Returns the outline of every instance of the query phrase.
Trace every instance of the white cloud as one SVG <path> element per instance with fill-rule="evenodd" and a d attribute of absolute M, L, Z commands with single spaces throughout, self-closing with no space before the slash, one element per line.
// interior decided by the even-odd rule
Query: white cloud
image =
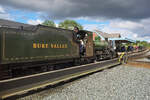
<path fill-rule="evenodd" d="M 84 24 L 83 26 L 85 30 L 94 31 L 96 29 L 100 29 L 100 24 Z"/>
<path fill-rule="evenodd" d="M 122 37 L 126 37 L 134 40 L 149 41 L 150 41 L 150 18 L 146 19 L 144 19 L 137 22 L 126 20 L 117 19 L 113 20 L 106 21 L 109 22 L 109 24 L 86 24 L 82 26 L 84 26 L 84 30 L 85 29 L 92 31 L 95 29 L 98 29 L 104 32 L 109 33 L 120 33 Z M 102 22 L 101 20 L 100 23 Z"/>
<path fill-rule="evenodd" d="M 58 23 L 54 23 L 56 24 L 56 28 L 57 27 L 60 25 Z"/>
<path fill-rule="evenodd" d="M 133 37 L 136 38 L 139 36 L 137 34 L 133 34 Z"/>
<path fill-rule="evenodd" d="M 129 30 L 125 29 L 115 29 L 111 27 L 107 27 L 107 26 L 103 28 L 102 31 L 109 33 L 120 33 L 122 37 L 130 38 L 131 39 L 135 40 L 146 41 L 150 42 L 150 36 L 143 36 L 143 37 L 138 34 L 140 33 L 135 33 Z"/>
<path fill-rule="evenodd" d="M 129 21 L 114 21 L 116 22 L 111 22 L 110 25 L 111 27 L 118 28 L 128 29 L 132 29 L 132 30 L 137 28 L 144 27 L 144 25 L 140 23 Z"/>
<path fill-rule="evenodd" d="M 34 20 L 28 20 L 27 23 L 30 24 L 35 25 L 42 24 L 44 22 L 42 20 L 38 19 Z"/>
<path fill-rule="evenodd" d="M 111 20 L 109 25 L 108 26 L 106 25 L 102 30 L 106 32 L 111 32 L 109 33 L 117 32 L 122 33 L 120 34 L 124 37 L 130 38 L 136 40 L 142 40 L 142 41 L 144 40 L 149 41 L 150 39 L 150 18 L 146 18 L 148 19 L 143 19 L 137 22 L 126 20 Z"/>
<path fill-rule="evenodd" d="M 2 14 L 0 14 L 0 18 L 2 19 L 6 19 L 11 20 L 14 18 L 11 18 L 10 14 L 6 13 Z"/>
<path fill-rule="evenodd" d="M 120 33 L 122 37 L 133 38 L 133 37 L 137 36 L 137 34 L 132 32 L 133 31 L 130 31 L 125 29 L 121 29 L 113 28 L 109 26 L 106 26 L 101 30 L 107 33 L 111 33 L 109 34 L 114 33 Z"/>
<path fill-rule="evenodd" d="M 19 9 L 34 11 L 46 12 L 49 16 L 54 17 L 58 19 L 82 17 L 91 17 L 91 18 L 95 17 L 99 18 L 102 17 L 110 19 L 114 18 L 130 19 L 135 20 L 135 19 L 139 20 L 144 18 L 148 18 L 150 15 L 149 10 L 150 6 L 149 5 L 150 1 L 148 0 L 30 0 L 30 2 L 27 2 L 27 0 L 0 0 L 0 4 L 3 5 Z"/>
<path fill-rule="evenodd" d="M 3 7 L 1 5 L 0 7 L 0 13 L 5 13 L 5 11 Z"/>
<path fill-rule="evenodd" d="M 5 11 L 5 7 L 4 9 L 1 5 L 0 7 L 0 19 L 2 19 L 13 20 L 13 19 L 10 14 Z"/>

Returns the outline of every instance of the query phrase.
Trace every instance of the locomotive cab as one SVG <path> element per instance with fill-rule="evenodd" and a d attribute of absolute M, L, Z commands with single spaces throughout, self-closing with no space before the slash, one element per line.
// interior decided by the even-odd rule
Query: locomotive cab
<path fill-rule="evenodd" d="M 73 36 L 75 37 L 73 37 L 76 42 L 77 42 L 79 46 L 80 56 L 83 57 L 92 57 L 93 55 L 93 39 L 92 32 L 83 30 L 81 30 L 77 33 L 73 33 L 75 34 Z"/>

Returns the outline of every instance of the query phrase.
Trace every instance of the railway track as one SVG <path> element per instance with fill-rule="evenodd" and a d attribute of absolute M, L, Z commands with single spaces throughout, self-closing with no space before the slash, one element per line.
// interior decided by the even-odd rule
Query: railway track
<path fill-rule="evenodd" d="M 137 67 L 141 67 L 150 68 L 150 52 L 149 52 L 145 54 L 138 57 L 139 58 L 134 58 L 129 61 L 128 60 L 128 65 L 131 65 Z"/>
<path fill-rule="evenodd" d="M 99 62 L 87 64 L 86 65 L 82 65 L 69 68 L 62 69 L 54 71 L 46 72 L 38 74 L 31 75 L 22 77 L 5 80 L 0 81 L 0 99 L 5 99 L 9 97 L 26 93 L 32 90 L 35 90 L 59 83 L 65 81 L 81 76 L 94 72 L 108 68 L 116 65 L 120 64 L 119 59 L 120 58 L 114 58 L 116 59 L 107 60 Z M 144 55 L 144 54 L 149 51 L 148 50 L 144 51 L 136 53 L 129 53 L 128 57 L 130 58 L 134 58 L 138 56 Z"/>

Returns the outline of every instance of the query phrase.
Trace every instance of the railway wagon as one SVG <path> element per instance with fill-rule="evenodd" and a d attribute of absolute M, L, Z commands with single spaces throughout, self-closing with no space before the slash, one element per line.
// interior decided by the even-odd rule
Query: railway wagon
<path fill-rule="evenodd" d="M 79 44 L 74 40 L 74 36 L 73 32 L 74 31 L 57 28 L 44 26 L 42 25 L 37 25 L 39 26 L 29 27 L 13 28 L 5 27 L 1 27 L 0 30 L 0 57 L 0 78 L 11 77 L 15 75 L 20 72 L 25 72 L 21 70 L 23 69 L 27 69 L 39 65 L 41 66 L 43 63 L 43 68 L 47 68 L 48 64 L 54 64 L 61 63 L 70 62 L 74 62 L 75 60 L 80 58 L 79 48 Z M 89 34 L 87 43 L 86 48 L 87 49 L 85 58 L 86 57 L 92 57 L 93 55 L 93 50 L 92 33 L 91 35 Z"/>

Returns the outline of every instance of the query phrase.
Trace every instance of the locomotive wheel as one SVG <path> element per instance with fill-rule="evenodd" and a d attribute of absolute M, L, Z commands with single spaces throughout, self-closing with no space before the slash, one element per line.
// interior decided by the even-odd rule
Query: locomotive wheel
<path fill-rule="evenodd" d="M 75 59 L 73 63 L 74 63 L 75 66 L 77 66 L 81 64 L 81 60 L 79 59 Z"/>
<path fill-rule="evenodd" d="M 7 79 L 12 78 L 12 70 L 7 66 L 0 66 L 0 80 L 3 79 Z"/>

